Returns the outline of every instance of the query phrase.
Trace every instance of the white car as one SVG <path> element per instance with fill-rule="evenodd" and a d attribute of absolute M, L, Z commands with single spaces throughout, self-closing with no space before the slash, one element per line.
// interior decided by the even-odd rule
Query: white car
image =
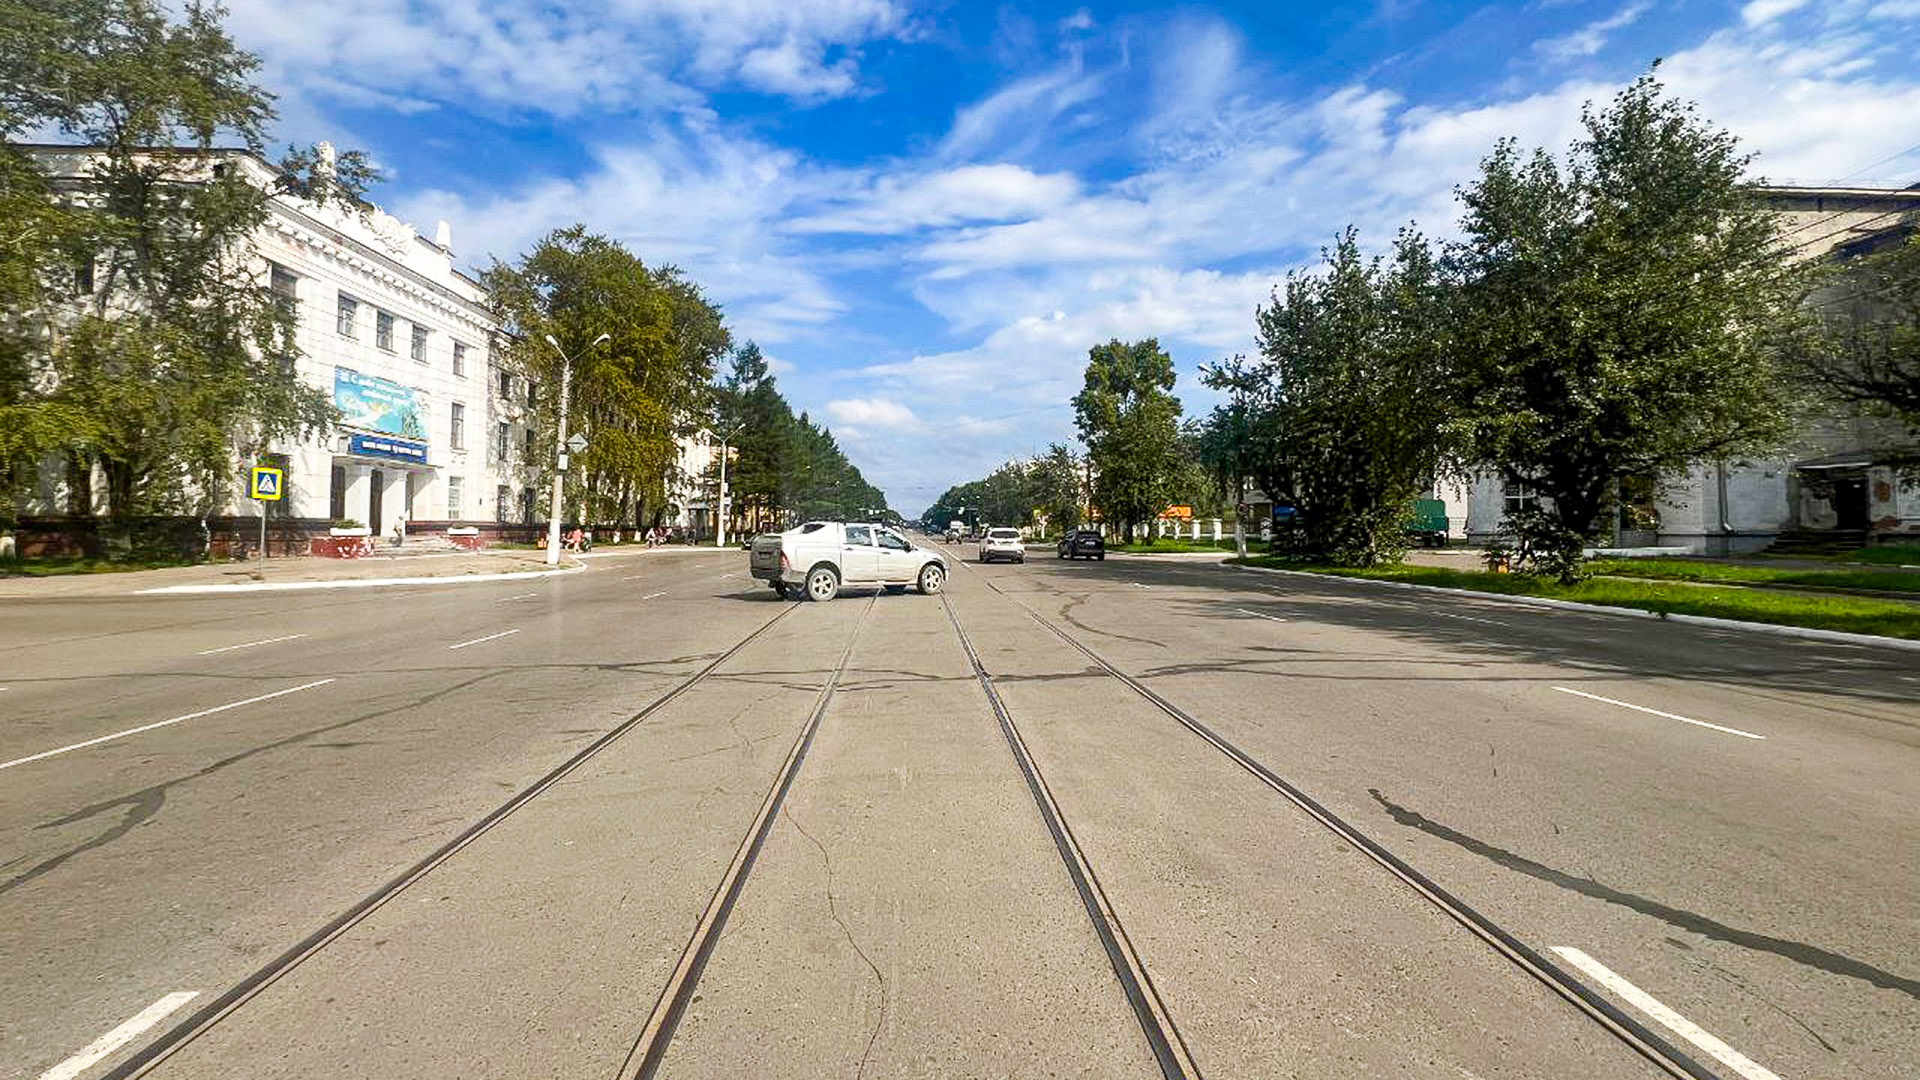
<path fill-rule="evenodd" d="M 1018 563 L 1024 563 L 1025 551 L 1023 542 L 1017 529 L 1001 527 L 989 529 L 981 539 L 978 554 L 979 561 L 985 563 L 1003 559 Z"/>
<path fill-rule="evenodd" d="M 893 528 L 875 523 L 810 522 L 784 532 L 756 537 L 750 550 L 750 574 L 769 583 L 781 597 L 801 596 L 821 603 L 833 599 L 842 587 L 879 585 L 896 594 L 911 584 L 929 596 L 940 592 L 948 573 L 945 559 L 933 549 L 916 547 Z"/>

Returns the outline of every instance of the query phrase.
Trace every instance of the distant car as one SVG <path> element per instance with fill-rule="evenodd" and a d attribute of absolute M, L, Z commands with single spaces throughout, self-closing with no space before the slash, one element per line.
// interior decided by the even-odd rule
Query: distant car
<path fill-rule="evenodd" d="M 883 586 L 890 592 L 899 593 L 911 584 L 927 595 L 939 593 L 947 576 L 947 563 L 937 551 L 916 547 L 902 535 L 885 525 L 872 523 L 811 522 L 785 532 L 755 537 L 749 559 L 750 576 L 768 581 L 781 598 L 801 596 L 820 603 L 834 598 L 843 586 Z"/>
<path fill-rule="evenodd" d="M 1103 536 L 1096 530 L 1081 529 L 1070 531 L 1063 536 L 1056 548 L 1057 557 L 1062 559 L 1079 558 L 1083 557 L 1104 560 L 1105 554 Z"/>
<path fill-rule="evenodd" d="M 959 528 L 950 526 L 945 532 L 944 537 L 945 542 L 950 543 L 958 543 L 961 539 L 962 532 Z"/>
<path fill-rule="evenodd" d="M 978 557 L 980 562 L 987 563 L 1002 559 L 1018 563 L 1024 563 L 1025 553 L 1024 544 L 1017 529 L 1001 527 L 988 529 L 980 541 Z"/>

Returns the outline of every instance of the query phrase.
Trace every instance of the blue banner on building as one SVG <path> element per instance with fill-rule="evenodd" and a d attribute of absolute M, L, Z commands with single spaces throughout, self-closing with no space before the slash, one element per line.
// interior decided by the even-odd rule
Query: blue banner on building
<path fill-rule="evenodd" d="M 380 436 L 354 433 L 349 435 L 348 452 L 353 455 L 388 458 L 426 465 L 428 459 L 428 447 L 424 442 Z"/>
<path fill-rule="evenodd" d="M 422 392 L 379 377 L 368 375 L 343 367 L 335 367 L 333 402 L 343 413 L 342 426 L 423 442 L 427 439 L 424 396 Z"/>

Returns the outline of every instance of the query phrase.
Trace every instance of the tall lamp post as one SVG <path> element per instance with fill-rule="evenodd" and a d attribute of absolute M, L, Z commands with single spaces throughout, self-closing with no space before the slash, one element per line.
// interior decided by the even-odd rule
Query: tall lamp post
<path fill-rule="evenodd" d="M 716 510 L 716 548 L 724 548 L 726 544 L 728 500 L 726 474 L 728 455 L 727 451 L 730 439 L 744 428 L 746 422 L 742 422 L 720 439 L 719 481 L 718 502 Z"/>
<path fill-rule="evenodd" d="M 549 566 L 558 565 L 561 524 L 563 509 L 563 484 L 567 452 L 567 419 L 570 391 L 572 362 L 552 334 L 546 334 L 545 340 L 563 360 L 562 381 L 558 406 L 555 469 L 551 495 L 550 514 L 545 562 Z M 610 334 L 603 333 L 589 344 L 590 349 L 610 340 Z"/>

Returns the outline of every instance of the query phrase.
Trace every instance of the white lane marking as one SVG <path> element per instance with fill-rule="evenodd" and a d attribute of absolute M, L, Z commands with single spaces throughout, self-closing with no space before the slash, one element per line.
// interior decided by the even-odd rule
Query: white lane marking
<path fill-rule="evenodd" d="M 531 592 L 529 593 L 521 594 L 500 599 L 495 603 L 502 603 L 520 600 L 538 596 L 540 594 Z"/>
<path fill-rule="evenodd" d="M 1432 612 L 1439 617 L 1498 626 L 1507 626 L 1508 624 L 1494 620 L 1442 612 Z"/>
<path fill-rule="evenodd" d="M 40 1075 L 39 1080 L 71 1080 L 153 1026 L 197 996 L 199 991 L 176 991 L 162 997 L 137 1014 L 94 1041 L 73 1056 L 48 1069 Z"/>
<path fill-rule="evenodd" d="M 521 632 L 519 627 L 457 644 L 448 646 L 449 651 L 460 649 L 473 645 L 497 639 Z"/>
<path fill-rule="evenodd" d="M 645 577 L 654 576 L 649 574 L 640 574 L 636 575 L 632 575 L 620 578 L 621 581 L 633 581 Z"/>
<path fill-rule="evenodd" d="M 1 770 L 163 727 L 275 698 L 335 682 L 336 678 L 327 678 L 300 685 L 133 728 L 6 762 L 0 764 Z"/>
<path fill-rule="evenodd" d="M 665 592 L 656 592 L 642 597 L 642 601 L 652 599 L 667 595 Z"/>
<path fill-rule="evenodd" d="M 1269 620 L 1279 622 L 1285 622 L 1290 620 L 1283 618 L 1270 615 L 1242 608 L 1235 608 L 1235 610 L 1244 614 Z"/>
<path fill-rule="evenodd" d="M 1552 950 L 1633 1006 L 1736 1072 L 1748 1080 L 1781 1080 L 1776 1074 L 1756 1063 L 1577 948 L 1553 945 Z"/>
<path fill-rule="evenodd" d="M 302 638 L 307 635 L 301 633 L 222 647 L 200 651 L 196 655 L 209 655 Z"/>
<path fill-rule="evenodd" d="M 1677 721 L 1755 740 L 1764 740 L 1766 736 L 1658 710 L 1565 687 L 1553 686 L 1554 690 L 1572 695 L 1590 699 Z"/>
<path fill-rule="evenodd" d="M 1145 589 L 1150 589 L 1153 587 L 1137 582 L 1130 582 L 1133 587 Z"/>

